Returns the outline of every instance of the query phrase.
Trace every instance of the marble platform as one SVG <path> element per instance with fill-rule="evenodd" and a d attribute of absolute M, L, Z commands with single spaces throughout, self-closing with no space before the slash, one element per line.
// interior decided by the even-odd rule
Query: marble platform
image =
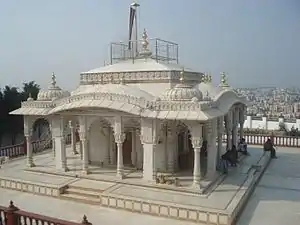
<path fill-rule="evenodd" d="M 235 219 L 246 202 L 263 170 L 269 160 L 267 156 L 262 157 L 262 149 L 249 148 L 250 156 L 245 158 L 237 168 L 233 168 L 229 171 L 229 175 L 219 181 L 211 190 L 204 194 L 197 194 L 190 192 L 184 192 L 178 189 L 171 190 L 151 185 L 145 185 L 129 182 L 118 182 L 115 180 L 98 180 L 93 177 L 77 178 L 73 176 L 60 176 L 62 175 L 35 171 L 24 171 L 25 160 L 23 159 L 12 161 L 4 165 L 0 170 L 0 184 L 1 188 L 11 189 L 38 195 L 49 196 L 66 200 L 71 200 L 79 204 L 86 203 L 109 208 L 120 209 L 133 212 L 132 215 L 140 214 L 151 215 L 173 219 L 202 223 L 206 223 L 223 225 L 231 224 Z M 47 166 L 47 162 L 53 160 L 53 156 L 50 152 L 35 156 L 35 164 Z"/>

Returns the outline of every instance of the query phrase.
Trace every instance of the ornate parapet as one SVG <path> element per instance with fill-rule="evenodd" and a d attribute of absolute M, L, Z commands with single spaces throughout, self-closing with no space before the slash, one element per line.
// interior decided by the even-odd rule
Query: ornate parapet
<path fill-rule="evenodd" d="M 93 84 L 106 84 L 111 83 L 115 84 L 126 83 L 124 84 L 131 83 L 147 83 L 151 82 L 153 83 L 158 82 L 160 83 L 174 81 L 178 82 L 180 75 L 180 71 L 133 71 L 125 72 L 120 71 L 116 72 L 87 72 L 81 73 L 80 78 L 80 85 Z M 187 81 L 193 82 L 197 82 L 201 81 L 201 73 L 187 71 L 189 72 L 186 72 L 187 76 Z"/>

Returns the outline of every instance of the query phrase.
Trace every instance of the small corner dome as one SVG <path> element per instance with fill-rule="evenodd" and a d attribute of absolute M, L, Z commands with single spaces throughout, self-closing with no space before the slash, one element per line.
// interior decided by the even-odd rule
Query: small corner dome
<path fill-rule="evenodd" d="M 169 89 L 164 93 L 162 98 L 163 100 L 172 101 L 191 101 L 195 102 L 198 101 L 202 101 L 203 97 L 203 96 L 202 92 L 198 89 L 197 89 L 190 85 L 186 84 L 178 84 L 173 88 Z"/>
<path fill-rule="evenodd" d="M 54 72 L 52 75 L 52 80 L 51 84 L 47 90 L 42 90 L 38 93 L 37 100 L 40 101 L 51 101 L 62 98 L 70 96 L 70 93 L 67 91 L 62 90 L 59 86 L 56 85 L 56 78 Z"/>

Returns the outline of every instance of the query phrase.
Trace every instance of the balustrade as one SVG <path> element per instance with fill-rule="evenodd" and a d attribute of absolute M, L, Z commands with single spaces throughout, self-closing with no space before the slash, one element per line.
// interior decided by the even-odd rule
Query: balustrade
<path fill-rule="evenodd" d="M 26 142 L 24 142 L 19 144 L 3 147 L 0 148 L 0 157 L 3 156 L 9 157 L 10 158 L 14 158 L 26 155 Z M 34 153 L 38 153 L 46 150 L 52 148 L 52 139 L 50 138 L 47 139 L 34 141 L 32 142 L 33 152 Z M 71 144 L 71 134 L 68 134 L 65 140 L 67 145 Z M 79 138 L 77 134 L 76 137 L 76 141 L 79 141 Z"/>
<path fill-rule="evenodd" d="M 84 215 L 81 223 L 77 223 L 58 219 L 46 216 L 28 212 L 19 209 L 15 206 L 14 205 L 12 201 L 11 201 L 9 205 L 9 207 L 6 207 L 0 206 L 0 225 L 30 225 L 34 224 L 39 225 L 86 225 L 93 225 L 86 219 L 88 218 Z"/>
<path fill-rule="evenodd" d="M 276 136 L 260 134 L 257 135 L 253 134 L 244 134 L 244 136 L 245 140 L 248 145 L 263 145 L 267 140 L 268 138 L 272 139 L 275 146 L 284 147 L 296 147 L 296 148 L 300 147 L 300 137 L 290 136 Z M 223 135 L 223 142 L 226 142 L 226 135 Z"/>

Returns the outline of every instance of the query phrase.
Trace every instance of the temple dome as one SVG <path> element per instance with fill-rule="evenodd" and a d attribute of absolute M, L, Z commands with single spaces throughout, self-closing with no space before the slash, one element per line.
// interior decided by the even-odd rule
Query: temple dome
<path fill-rule="evenodd" d="M 177 84 L 174 88 L 168 89 L 164 94 L 162 98 L 164 99 L 162 100 L 173 101 L 201 101 L 203 98 L 202 92 L 198 89 L 194 88 L 192 85 L 186 84 L 180 83 L 182 84 Z"/>
<path fill-rule="evenodd" d="M 57 99 L 66 97 L 70 96 L 70 93 L 67 91 L 62 90 L 59 86 L 56 85 L 56 78 L 54 72 L 52 75 L 52 80 L 51 84 L 47 90 L 42 90 L 38 93 L 37 100 L 40 101 L 52 101 Z"/>

